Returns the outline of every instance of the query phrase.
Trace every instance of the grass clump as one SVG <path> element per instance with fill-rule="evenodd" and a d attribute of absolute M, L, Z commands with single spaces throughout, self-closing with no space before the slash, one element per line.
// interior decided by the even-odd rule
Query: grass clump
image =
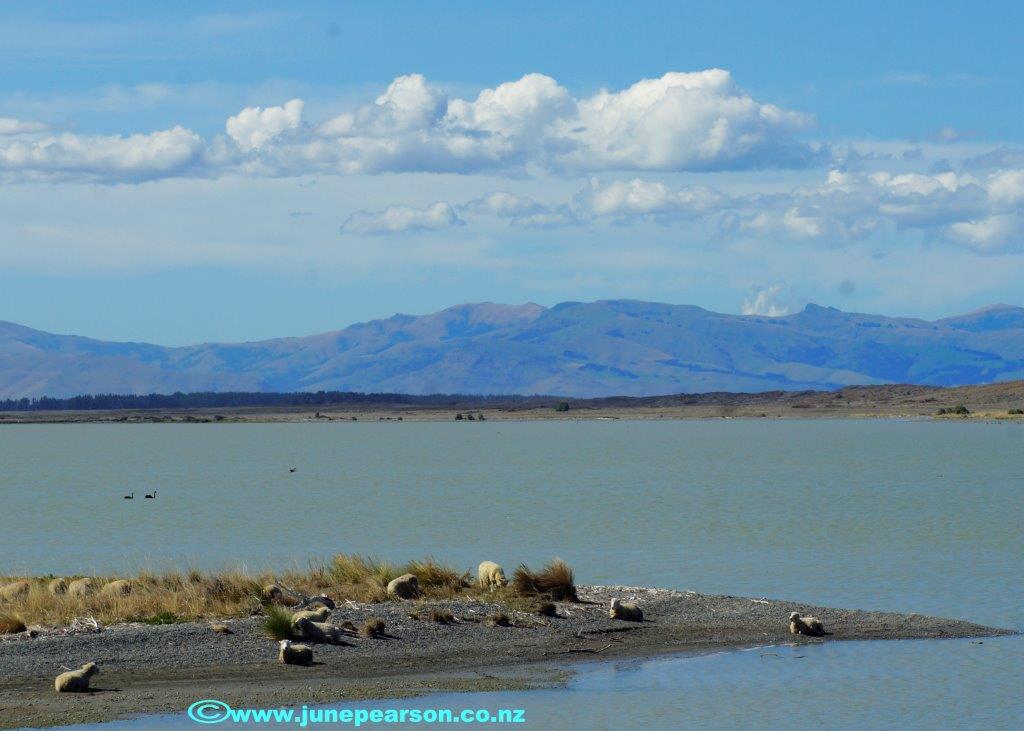
<path fill-rule="evenodd" d="M 262 627 L 264 634 L 271 639 L 279 641 L 293 638 L 292 613 L 280 606 L 271 605 L 266 608 L 266 612 Z"/>
<path fill-rule="evenodd" d="M 450 611 L 438 608 L 435 608 L 430 611 L 429 618 L 433 622 L 446 625 L 455 623 L 455 617 Z"/>
<path fill-rule="evenodd" d="M 369 582 L 385 586 L 393 579 L 401 574 L 390 564 L 372 557 L 367 557 L 351 554 L 338 554 L 333 559 L 329 571 L 334 581 L 341 584 L 350 584 L 354 585 Z"/>
<path fill-rule="evenodd" d="M 165 611 L 150 616 L 138 617 L 128 620 L 149 625 L 167 625 L 185 622 L 186 620 L 173 612 Z"/>
<path fill-rule="evenodd" d="M 0 634 L 11 634 L 23 632 L 27 630 L 27 626 L 20 616 L 12 613 L 0 613 Z"/>
<path fill-rule="evenodd" d="M 385 636 L 385 624 L 384 620 L 376 617 L 369 617 L 359 629 L 359 636 L 366 638 L 377 638 Z"/>
<path fill-rule="evenodd" d="M 540 597 L 553 601 L 579 601 L 574 581 L 573 571 L 562 559 L 555 559 L 537 573 L 531 570 L 523 563 L 515 570 L 511 584 L 516 593 L 529 597 Z"/>
<path fill-rule="evenodd" d="M 428 592 L 433 589 L 446 590 L 457 592 L 471 585 L 470 576 L 468 572 L 459 573 L 453 568 L 439 564 L 433 559 L 428 557 L 424 560 L 414 560 L 407 563 L 402 569 L 402 573 L 414 574 L 417 578 L 419 587 L 421 592 Z"/>
<path fill-rule="evenodd" d="M 507 614 L 500 612 L 488 614 L 484 621 L 485 625 L 489 627 L 506 627 L 510 626 L 510 620 Z"/>

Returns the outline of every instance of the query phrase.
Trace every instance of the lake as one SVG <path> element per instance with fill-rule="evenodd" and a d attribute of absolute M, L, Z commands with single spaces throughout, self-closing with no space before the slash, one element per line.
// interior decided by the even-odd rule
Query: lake
<path fill-rule="evenodd" d="M 722 420 L 698 421 L 618 421 L 149 425 L 25 425 L 0 428 L 0 499 L 8 512 L 0 542 L 6 562 L 0 573 L 61 574 L 194 567 L 283 568 L 339 552 L 366 553 L 397 561 L 427 555 L 469 569 L 486 557 L 510 567 L 561 557 L 575 567 L 579 582 L 648 585 L 715 593 L 774 597 L 828 605 L 953 616 L 1005 627 L 1024 629 L 1024 428 L 1017 424 L 932 421 Z M 585 718 L 593 727 L 682 725 L 730 727 L 878 725 L 1012 727 L 1021 719 L 1022 637 L 968 642 L 828 643 L 822 647 L 743 652 L 642 662 L 587 665 L 566 690 L 506 695 L 496 706 L 525 702 L 532 718 Z"/>

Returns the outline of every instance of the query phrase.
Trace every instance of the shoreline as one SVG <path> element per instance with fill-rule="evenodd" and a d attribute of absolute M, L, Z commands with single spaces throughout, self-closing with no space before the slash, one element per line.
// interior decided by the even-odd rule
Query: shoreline
<path fill-rule="evenodd" d="M 503 690 L 558 686 L 570 676 L 565 664 L 581 661 L 649 657 L 781 644 L 876 639 L 934 639 L 1010 635 L 1018 632 L 961 621 L 917 615 L 827 608 L 794 602 L 631 587 L 579 587 L 581 603 L 558 602 L 558 618 L 540 617 L 480 601 L 434 601 L 426 605 L 450 610 L 458 621 L 448 625 L 408 616 L 419 604 L 410 601 L 373 604 L 342 602 L 328 620 L 360 622 L 372 615 L 386 620 L 387 639 L 345 638 L 345 645 L 314 645 L 316 664 L 312 668 L 276 664 L 276 644 L 262 635 L 258 617 L 228 621 L 232 634 L 215 634 L 205 622 L 164 625 L 115 624 L 98 633 L 19 635 L 0 640 L 0 697 L 4 697 L 0 728 L 106 721 L 139 714 L 182 713 L 195 699 L 216 698 L 237 707 L 319 704 L 450 691 Z M 88 661 L 98 662 L 101 668 L 90 694 L 55 694 L 51 682 L 64 666 L 73 667 Z M 789 611 L 815 614 L 832 634 L 822 639 L 789 635 L 787 621 Z M 607 604 L 612 596 L 635 600 L 644 608 L 644 623 L 608 619 Z M 480 619 L 499 608 L 507 612 L 516 627 L 487 627 Z"/>

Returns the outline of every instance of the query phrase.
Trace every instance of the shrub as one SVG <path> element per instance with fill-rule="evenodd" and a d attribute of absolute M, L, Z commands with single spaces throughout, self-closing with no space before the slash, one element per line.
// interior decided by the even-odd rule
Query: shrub
<path fill-rule="evenodd" d="M 1024 415 L 1024 409 L 1018 408 L 1013 408 L 1008 411 L 1009 416 L 1010 415 Z"/>
<path fill-rule="evenodd" d="M 569 411 L 569 406 L 568 402 L 562 401 L 557 404 L 555 408 L 555 412 L 565 412 Z"/>
<path fill-rule="evenodd" d="M 938 415 L 968 415 L 970 412 L 965 405 L 961 403 L 953 407 L 944 407 L 939 409 L 936 413 Z"/>
<path fill-rule="evenodd" d="M 563 561 L 559 559 L 555 559 L 539 572 L 533 572 L 524 564 L 520 565 L 513 574 L 512 585 L 514 590 L 521 595 L 542 597 L 555 601 L 579 601 L 576 590 L 572 569 Z"/>
<path fill-rule="evenodd" d="M 262 628 L 265 635 L 274 640 L 280 640 L 293 639 L 292 613 L 286 609 L 275 605 L 271 605 L 266 608 L 266 613 Z"/>

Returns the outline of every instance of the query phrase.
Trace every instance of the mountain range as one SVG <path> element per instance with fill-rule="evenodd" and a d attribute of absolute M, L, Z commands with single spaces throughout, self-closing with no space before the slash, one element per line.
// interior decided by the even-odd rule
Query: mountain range
<path fill-rule="evenodd" d="M 78 336 L 51 334 L 0 320 L 0 398 L 113 393 L 170 393 L 178 391 L 357 391 L 362 392 L 496 394 L 546 394 L 582 397 L 667 394 L 685 392 L 829 389 L 858 384 L 908 383 L 949 386 L 1024 379 L 1024 308 L 999 304 L 965 315 L 933 321 L 846 312 L 811 304 L 798 313 L 779 317 L 714 313 L 696 306 L 619 300 L 588 303 L 566 302 L 547 308 L 538 305 L 464 304 L 423 316 L 399 315 L 317 335 L 241 343 L 211 343 L 180 347 L 96 340 Z"/>

